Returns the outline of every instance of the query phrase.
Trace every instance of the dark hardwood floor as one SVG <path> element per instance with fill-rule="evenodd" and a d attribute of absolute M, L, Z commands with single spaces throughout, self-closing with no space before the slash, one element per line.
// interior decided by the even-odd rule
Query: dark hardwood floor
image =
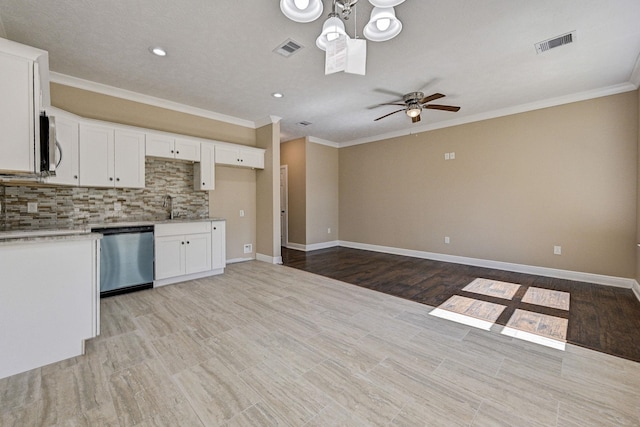
<path fill-rule="evenodd" d="M 516 308 L 528 310 L 528 304 L 520 302 L 528 286 L 570 292 L 570 312 L 537 306 L 534 311 L 555 316 L 568 318 L 567 342 L 627 359 L 640 362 L 640 303 L 631 290 L 613 287 L 491 269 L 346 248 L 337 247 L 309 252 L 305 252 L 282 248 L 283 265 L 288 266 L 436 307 L 454 295 L 468 296 L 505 305 L 505 300 L 467 293 L 461 289 L 476 278 L 483 278 L 519 284 L 521 288 L 496 322 L 504 326 Z"/>

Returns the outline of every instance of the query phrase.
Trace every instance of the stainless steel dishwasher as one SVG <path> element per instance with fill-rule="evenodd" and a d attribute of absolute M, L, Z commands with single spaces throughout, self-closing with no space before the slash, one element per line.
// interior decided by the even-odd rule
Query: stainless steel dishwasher
<path fill-rule="evenodd" d="M 91 231 L 104 235 L 101 240 L 100 263 L 100 296 L 105 297 L 154 287 L 153 286 L 154 259 L 153 226 L 132 226 L 126 227 L 95 228 Z"/>

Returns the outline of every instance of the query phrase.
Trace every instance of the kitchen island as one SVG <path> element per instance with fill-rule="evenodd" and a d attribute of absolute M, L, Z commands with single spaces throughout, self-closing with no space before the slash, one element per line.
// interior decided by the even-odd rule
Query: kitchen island
<path fill-rule="evenodd" d="M 0 232 L 0 344 L 0 378 L 6 377 L 65 359 L 84 354 L 84 341 L 99 335 L 99 243 L 102 235 L 83 230 L 53 230 Z"/>

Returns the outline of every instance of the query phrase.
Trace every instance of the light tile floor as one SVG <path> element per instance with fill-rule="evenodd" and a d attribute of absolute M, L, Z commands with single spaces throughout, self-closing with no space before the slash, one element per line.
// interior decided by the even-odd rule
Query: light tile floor
<path fill-rule="evenodd" d="M 102 335 L 88 342 L 86 355 L 0 380 L 0 426 L 436 426 L 639 426 L 640 418 L 640 364 L 570 345 L 563 352 L 429 316 L 431 307 L 293 269 L 256 262 L 229 265 L 224 275 L 105 299 L 102 303 Z"/>
<path fill-rule="evenodd" d="M 514 296 L 520 287 L 520 285 L 511 283 L 487 279 L 481 278 L 477 278 L 463 288 L 464 291 L 511 300 Z"/>
<path fill-rule="evenodd" d="M 570 308 L 570 293 L 568 292 L 558 291 L 533 287 L 529 287 L 526 292 L 521 301 L 527 303 L 568 311 Z"/>

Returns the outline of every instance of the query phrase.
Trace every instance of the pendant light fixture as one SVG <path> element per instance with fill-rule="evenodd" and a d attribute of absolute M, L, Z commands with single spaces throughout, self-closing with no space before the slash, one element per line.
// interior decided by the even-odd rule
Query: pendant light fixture
<path fill-rule="evenodd" d="M 293 21 L 303 23 L 311 22 L 322 16 L 323 8 L 322 0 L 280 0 L 280 7 L 283 14 Z"/>
<path fill-rule="evenodd" d="M 374 7 L 372 11 L 370 19 L 363 31 L 364 36 L 371 41 L 379 42 L 389 40 L 397 36 L 402 31 L 402 23 L 395 17 L 395 11 L 393 7 Z"/>
<path fill-rule="evenodd" d="M 375 7 L 382 7 L 380 8 L 389 7 L 394 7 L 404 2 L 406 0 L 369 0 L 370 3 Z"/>
<path fill-rule="evenodd" d="M 331 13 L 328 18 L 323 25 L 322 32 L 316 40 L 316 44 L 319 49 L 326 51 L 326 46 L 328 42 L 335 40 L 342 35 L 349 37 L 346 33 L 344 24 L 342 20 L 340 19 L 336 13 Z"/>

